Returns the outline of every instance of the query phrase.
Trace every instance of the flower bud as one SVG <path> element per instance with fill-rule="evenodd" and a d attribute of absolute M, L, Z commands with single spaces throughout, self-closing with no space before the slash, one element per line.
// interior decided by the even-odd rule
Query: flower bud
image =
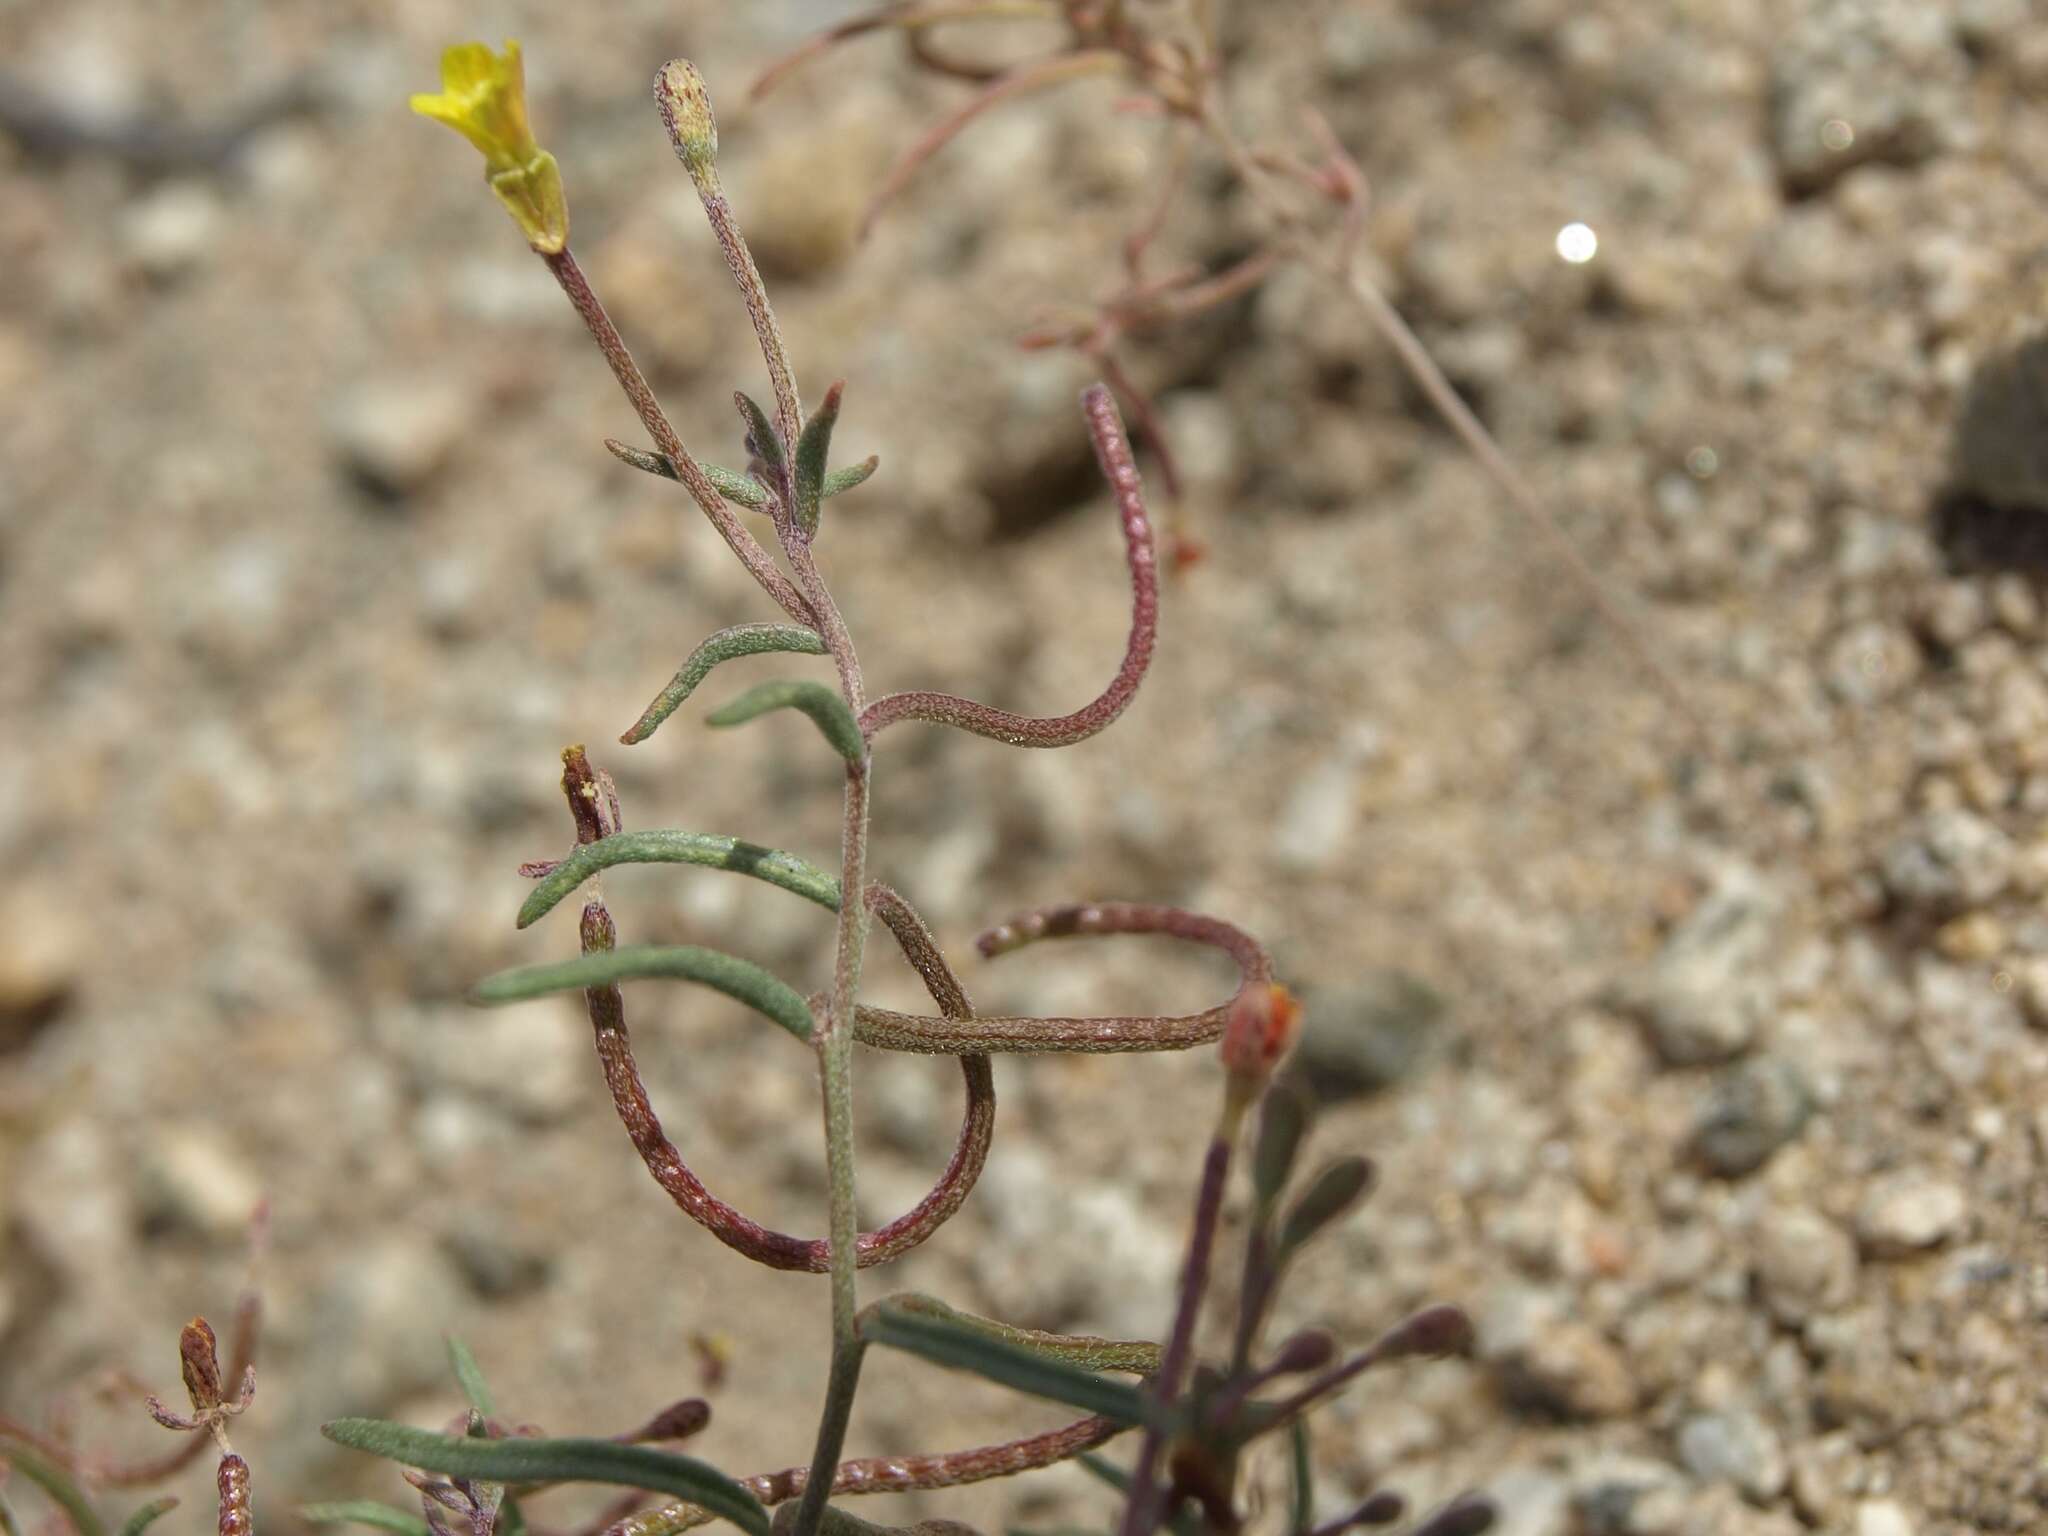
<path fill-rule="evenodd" d="M 657 74 L 655 85 L 656 101 L 676 152 L 694 178 L 712 167 L 718 148 L 717 126 L 705 84 L 696 67 L 687 59 L 675 59 L 664 65 Z"/>
<path fill-rule="evenodd" d="M 1231 1005 L 1221 1044 L 1222 1061 L 1228 1076 L 1226 1118 L 1234 1124 L 1258 1097 L 1298 1037 L 1301 1007 L 1287 987 L 1271 983 L 1243 990 Z"/>

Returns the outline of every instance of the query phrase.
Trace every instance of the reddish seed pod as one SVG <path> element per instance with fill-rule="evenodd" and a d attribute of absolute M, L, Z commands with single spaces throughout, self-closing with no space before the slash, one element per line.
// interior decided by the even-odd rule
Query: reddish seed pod
<path fill-rule="evenodd" d="M 231 1452 L 223 1455 L 218 1466 L 217 1481 L 219 1501 L 218 1536 L 255 1536 L 250 1494 L 250 1469 L 242 1457 Z"/>

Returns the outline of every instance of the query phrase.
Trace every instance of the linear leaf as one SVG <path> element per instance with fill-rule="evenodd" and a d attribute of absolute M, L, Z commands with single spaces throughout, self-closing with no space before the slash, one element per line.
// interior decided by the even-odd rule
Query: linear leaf
<path fill-rule="evenodd" d="M 120 1527 L 119 1536 L 138 1536 L 160 1517 L 179 1505 L 180 1501 L 176 1496 L 163 1496 L 149 1502 L 137 1509 Z"/>
<path fill-rule="evenodd" d="M 833 748 L 850 763 L 859 763 L 865 755 L 866 745 L 858 723 L 842 697 L 832 688 L 814 681 L 777 680 L 761 683 L 708 716 L 708 724 L 721 728 L 741 724 L 779 708 L 797 708 L 814 721 Z"/>
<path fill-rule="evenodd" d="M 397 1536 L 432 1536 L 431 1527 L 417 1514 L 372 1500 L 360 1499 L 319 1503 L 301 1506 L 298 1511 L 300 1517 L 312 1524 L 356 1524 L 393 1533 Z"/>
<path fill-rule="evenodd" d="M 791 854 L 727 836 L 662 829 L 614 834 L 578 847 L 537 884 L 520 909 L 516 925 L 524 930 L 592 876 L 614 865 L 644 863 L 686 863 L 748 875 L 796 894 L 830 910 L 838 909 L 839 879 Z"/>
<path fill-rule="evenodd" d="M 497 1006 L 561 992 L 578 991 L 630 980 L 667 978 L 697 981 L 742 1002 L 802 1040 L 809 1041 L 816 1024 L 802 995 L 757 964 L 720 951 L 694 946 L 629 946 L 609 951 L 595 951 L 567 961 L 510 969 L 483 979 L 470 991 L 469 1000 L 476 1005 Z"/>
<path fill-rule="evenodd" d="M 771 498 L 771 494 L 750 476 L 729 470 L 707 461 L 700 466 L 715 488 L 728 499 L 755 510 L 765 509 Z"/>
<path fill-rule="evenodd" d="M 93 1510 L 76 1483 L 65 1470 L 36 1451 L 16 1440 L 0 1440 L 0 1459 L 12 1464 L 22 1475 L 35 1484 L 60 1508 L 71 1523 L 78 1536 L 105 1536 L 105 1527 Z"/>
<path fill-rule="evenodd" d="M 719 493 L 729 499 L 756 510 L 766 507 L 771 494 L 750 477 L 710 463 L 702 463 L 699 467 Z M 618 459 L 636 469 L 672 481 L 680 478 L 671 462 L 663 455 L 607 438 L 604 446 Z"/>
<path fill-rule="evenodd" d="M 796 523 L 807 538 L 815 534 L 818 525 L 831 439 L 839 411 L 843 385 L 836 382 L 828 391 L 821 405 L 804 427 L 795 452 L 794 487 Z"/>
<path fill-rule="evenodd" d="M 1263 1100 L 1253 1161 L 1253 1179 L 1257 1208 L 1262 1221 L 1269 1216 L 1291 1173 L 1308 1127 L 1308 1108 L 1303 1092 L 1283 1080 L 1270 1088 Z"/>
<path fill-rule="evenodd" d="M 828 499 L 858 487 L 874 474 L 879 466 L 879 457 L 871 454 L 866 460 L 827 473 L 821 487 L 821 499 Z"/>
<path fill-rule="evenodd" d="M 759 623 L 734 626 L 714 633 L 696 648 L 621 741 L 626 744 L 637 744 L 651 735 L 691 694 L 718 664 L 741 656 L 773 652 L 783 652 L 822 655 L 826 649 L 821 638 L 813 630 L 797 625 Z"/>
<path fill-rule="evenodd" d="M 1344 1213 L 1369 1191 L 1374 1175 L 1373 1164 L 1361 1157 L 1345 1157 L 1333 1161 L 1320 1171 L 1284 1218 L 1275 1250 L 1283 1260 Z"/>
<path fill-rule="evenodd" d="M 1063 1403 L 1129 1425 L 1142 1424 L 1148 1416 L 1145 1400 L 1138 1389 L 992 1336 L 961 1321 L 884 1303 L 868 1311 L 859 1326 L 863 1340 L 895 1348 L 952 1368 L 967 1371 L 1028 1394 Z"/>
<path fill-rule="evenodd" d="M 661 478 L 674 480 L 678 478 L 674 467 L 664 455 L 630 445 L 616 439 L 606 438 L 603 445 L 617 458 L 630 466 Z"/>
<path fill-rule="evenodd" d="M 445 1343 L 451 1366 L 469 1404 L 476 1412 L 488 1416 L 495 1412 L 491 1393 L 473 1354 L 459 1337 L 452 1334 L 446 1336 Z"/>
<path fill-rule="evenodd" d="M 0 1536 L 22 1536 L 22 1529 L 18 1516 L 5 1496 L 4 1488 L 0 1488 Z M 4 1460 L 4 1455 L 0 1455 L 0 1460 Z"/>
<path fill-rule="evenodd" d="M 512 1483 L 593 1482 L 664 1492 L 693 1502 L 756 1536 L 769 1536 L 769 1518 L 761 1502 L 743 1487 L 704 1462 L 677 1454 L 589 1438 L 480 1440 L 442 1434 L 384 1421 L 349 1417 L 322 1426 L 323 1434 L 340 1444 L 429 1472 Z"/>
<path fill-rule="evenodd" d="M 784 472 L 784 451 L 781 438 L 760 405 L 744 393 L 736 392 L 734 398 L 747 425 L 749 449 L 778 480 Z"/>
<path fill-rule="evenodd" d="M 895 1310 L 940 1318 L 1052 1360 L 1064 1362 L 1094 1372 L 1121 1372 L 1142 1376 L 1156 1372 L 1162 1351 L 1159 1345 L 1150 1341 L 1110 1339 L 1024 1329 L 956 1309 L 934 1297 L 917 1293 L 905 1293 L 889 1298 L 887 1305 Z"/>
<path fill-rule="evenodd" d="M 1311 1450 L 1305 1418 L 1297 1418 L 1290 1426 L 1290 1479 L 1289 1536 L 1308 1536 L 1314 1525 L 1313 1513 L 1314 1495 Z"/>

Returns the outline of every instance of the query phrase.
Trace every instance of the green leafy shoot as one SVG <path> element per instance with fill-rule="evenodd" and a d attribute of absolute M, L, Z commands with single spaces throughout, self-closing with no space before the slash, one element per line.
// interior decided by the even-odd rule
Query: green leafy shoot
<path fill-rule="evenodd" d="M 741 724 L 780 708 L 797 708 L 816 724 L 834 750 L 849 763 L 859 764 L 866 755 L 866 742 L 851 710 L 837 691 L 816 681 L 775 680 L 761 683 L 708 716 L 708 724 L 721 729 Z"/>
<path fill-rule="evenodd" d="M 749 1491 L 704 1462 L 683 1455 L 598 1439 L 479 1439 L 447 1435 L 381 1420 L 346 1418 L 324 1425 L 322 1433 L 335 1442 L 428 1472 L 508 1483 L 585 1482 L 618 1485 L 666 1493 L 697 1504 L 755 1536 L 769 1536 L 767 1509 Z"/>
<path fill-rule="evenodd" d="M 473 1354 L 459 1337 L 451 1334 L 446 1337 L 446 1347 L 452 1369 L 468 1403 L 477 1413 L 488 1416 L 495 1412 L 491 1393 Z"/>
<path fill-rule="evenodd" d="M 1148 1417 L 1145 1399 L 1136 1387 L 1054 1359 L 948 1317 L 884 1302 L 866 1312 L 859 1327 L 863 1341 L 902 1350 L 943 1366 L 966 1371 L 1018 1391 L 1057 1402 L 1128 1425 L 1141 1425 Z"/>

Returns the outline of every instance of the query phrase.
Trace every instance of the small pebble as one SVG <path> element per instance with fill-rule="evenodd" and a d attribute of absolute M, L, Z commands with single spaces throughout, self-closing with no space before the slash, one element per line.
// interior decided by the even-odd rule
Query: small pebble
<path fill-rule="evenodd" d="M 1903 1169 L 1879 1176 L 1867 1189 L 1856 1211 L 1856 1233 L 1865 1252 L 1877 1257 L 1896 1257 L 1939 1246 L 1960 1233 L 1968 1217 L 1968 1200 L 1961 1186 L 1919 1169 Z"/>
<path fill-rule="evenodd" d="M 1742 1177 L 1761 1167 L 1777 1149 L 1798 1136 L 1811 1110 L 1811 1098 L 1802 1078 L 1786 1063 L 1774 1057 L 1764 1057 L 1724 1070 L 1713 1084 L 1694 1128 L 1691 1147 L 1708 1169 L 1727 1178 Z"/>
<path fill-rule="evenodd" d="M 1767 1503 L 1783 1491 L 1788 1475 L 1784 1453 L 1777 1433 L 1757 1415 L 1744 1411 L 1698 1415 L 1686 1421 L 1679 1431 L 1677 1443 L 1680 1460 L 1702 1482 L 1728 1482 L 1754 1503 Z"/>
<path fill-rule="evenodd" d="M 347 469 L 375 493 L 396 501 L 424 489 L 450 460 L 471 428 L 475 409 L 468 395 L 455 381 L 438 377 L 382 379 L 361 384 L 339 401 L 330 415 L 330 443 Z"/>

